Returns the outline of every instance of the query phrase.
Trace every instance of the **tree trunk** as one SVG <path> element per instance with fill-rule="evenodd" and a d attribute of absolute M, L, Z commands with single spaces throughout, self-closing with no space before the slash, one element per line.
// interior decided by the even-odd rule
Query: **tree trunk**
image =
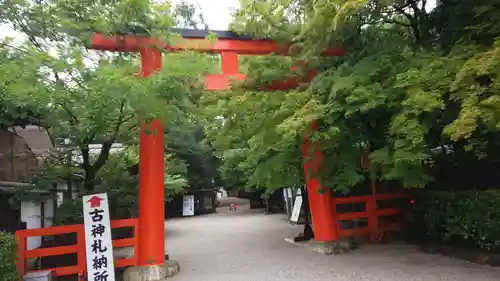
<path fill-rule="evenodd" d="M 90 167 L 91 168 L 85 169 L 84 189 L 84 191 L 88 193 L 94 191 L 95 184 L 95 180 L 96 174 L 94 168 Z"/>
<path fill-rule="evenodd" d="M 72 176 L 72 172 L 68 173 L 66 180 L 67 180 L 67 190 L 65 194 L 66 196 L 65 201 L 66 199 L 71 201 L 73 198 L 73 193 Z M 67 157 L 67 164 L 68 170 L 71 170 L 71 165 L 72 157 L 73 155 L 72 150 L 69 150 Z"/>

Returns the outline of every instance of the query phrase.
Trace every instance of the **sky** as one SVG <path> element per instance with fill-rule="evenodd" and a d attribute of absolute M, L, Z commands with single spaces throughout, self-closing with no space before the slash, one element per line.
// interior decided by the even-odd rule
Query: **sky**
<path fill-rule="evenodd" d="M 210 29 L 215 30 L 227 30 L 232 18 L 231 11 L 239 6 L 239 0 L 184 0 L 186 2 L 192 4 L 198 5 L 201 9 L 204 18 Z M 17 37 L 15 32 L 9 27 L 5 25 L 0 25 L 0 38 L 3 38 L 7 36 L 12 37 Z M 436 0 L 428 0 L 427 5 L 428 9 L 434 8 L 436 4 Z M 182 0 L 172 0 L 173 4 L 180 3 Z"/>
<path fill-rule="evenodd" d="M 201 6 L 202 13 L 210 29 L 215 30 L 228 30 L 228 25 L 231 21 L 231 10 L 239 7 L 239 0 L 184 0 L 185 2 Z M 432 9 L 436 6 L 436 0 L 428 0 L 426 6 L 428 11 Z M 182 2 L 182 0 L 174 0 L 172 1 L 174 4 Z"/>
<path fill-rule="evenodd" d="M 201 7 L 201 11 L 207 24 L 208 24 L 210 29 L 215 30 L 227 30 L 232 17 L 231 15 L 231 11 L 239 6 L 239 0 L 184 0 L 184 2 L 197 5 Z M 0 25 L 0 38 L 11 37 L 18 37 L 19 35 L 7 25 Z M 172 0 L 173 3 L 176 4 L 181 2 L 181 0 Z"/>
<path fill-rule="evenodd" d="M 239 0 L 185 0 L 183 1 L 192 4 L 199 5 L 204 18 L 210 29 L 215 30 L 227 30 L 232 18 L 231 11 L 239 6 Z M 181 0 L 174 0 L 172 1 L 174 4 L 182 2 Z"/>

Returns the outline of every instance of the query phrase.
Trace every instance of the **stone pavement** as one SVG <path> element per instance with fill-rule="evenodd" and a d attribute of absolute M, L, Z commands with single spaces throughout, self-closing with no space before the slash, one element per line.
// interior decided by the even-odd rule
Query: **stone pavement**
<path fill-rule="evenodd" d="M 374 280 L 386 281 L 399 280 L 403 281 L 420 280 L 424 281 L 443 280 L 463 281 L 478 280 L 484 281 L 493 280 L 500 280 L 500 269 L 481 266 L 462 261 L 436 255 L 430 255 L 417 252 L 413 246 L 401 245 L 366 245 L 351 253 L 345 253 L 341 255 L 327 256 L 311 252 L 302 247 L 298 247 L 284 241 L 284 238 L 294 236 L 301 231 L 301 227 L 288 224 L 282 215 L 265 215 L 260 211 L 249 210 L 247 206 L 242 206 L 237 212 L 229 212 L 227 207 L 220 208 L 217 214 L 188 218 L 167 220 L 167 248 L 171 258 L 177 260 L 181 267 L 180 273 L 169 280 L 176 281 L 300 281 L 333 280 L 337 281 Z"/>

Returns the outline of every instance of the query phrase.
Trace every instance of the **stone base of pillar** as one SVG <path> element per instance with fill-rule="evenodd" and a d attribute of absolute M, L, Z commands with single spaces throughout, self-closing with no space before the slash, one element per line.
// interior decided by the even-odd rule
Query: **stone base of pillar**
<path fill-rule="evenodd" d="M 171 260 L 166 260 L 164 264 L 158 265 L 144 266 L 140 266 L 130 267 L 126 269 L 123 275 L 123 281 L 162 281 L 177 274 L 180 270 L 180 267 L 177 261 Z"/>
<path fill-rule="evenodd" d="M 293 238 L 287 238 L 284 240 L 297 246 L 303 247 L 311 251 L 325 255 L 340 254 L 344 252 L 348 252 L 356 248 L 354 244 L 352 239 L 346 238 L 342 238 L 336 241 L 329 242 L 325 242 L 312 240 L 304 242 L 295 242 Z"/>

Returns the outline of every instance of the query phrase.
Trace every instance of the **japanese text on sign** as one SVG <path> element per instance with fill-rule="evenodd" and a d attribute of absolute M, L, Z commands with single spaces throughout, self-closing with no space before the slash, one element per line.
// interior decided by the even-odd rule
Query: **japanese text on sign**
<path fill-rule="evenodd" d="M 85 230 L 86 257 L 87 267 L 88 281 L 115 281 L 114 270 L 113 252 L 111 234 L 109 210 L 107 194 L 103 193 L 101 194 L 96 194 L 83 197 L 84 224 Z"/>

